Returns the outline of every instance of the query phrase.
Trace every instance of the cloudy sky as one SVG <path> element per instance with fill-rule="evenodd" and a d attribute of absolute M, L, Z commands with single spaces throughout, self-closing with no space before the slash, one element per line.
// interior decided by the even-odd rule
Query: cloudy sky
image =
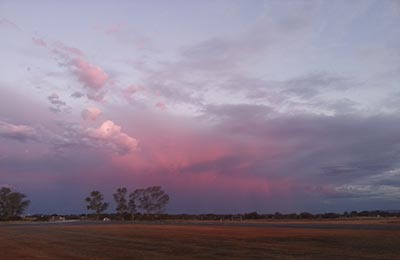
<path fill-rule="evenodd" d="M 400 188 L 400 0 L 356 1 L 41 1 L 2 1 L 0 7 L 0 186 L 10 186 L 27 194 L 31 200 L 30 213 L 85 213 L 84 197 L 92 190 L 99 189 L 110 202 L 111 194 L 120 186 L 131 190 L 152 185 L 160 185 L 172 196 L 167 212 L 173 213 L 298 212 L 305 211 L 316 212 L 399 208 Z"/>

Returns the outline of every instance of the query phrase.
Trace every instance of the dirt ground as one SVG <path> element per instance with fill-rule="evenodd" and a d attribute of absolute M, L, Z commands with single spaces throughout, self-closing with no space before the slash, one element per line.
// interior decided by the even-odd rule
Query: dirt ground
<path fill-rule="evenodd" d="M 89 225 L 0 225 L 0 259 L 4 260 L 69 259 L 91 259 L 95 260 L 122 259 L 222 259 L 228 260 L 241 259 L 399 259 L 400 253 L 400 230 L 360 229 L 331 229 L 246 226 L 228 226 L 218 225 L 212 226 L 190 225 L 124 224 Z"/>

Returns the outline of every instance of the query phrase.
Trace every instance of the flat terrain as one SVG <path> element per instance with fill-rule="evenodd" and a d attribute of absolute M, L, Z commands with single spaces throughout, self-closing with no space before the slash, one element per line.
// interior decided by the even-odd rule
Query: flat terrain
<path fill-rule="evenodd" d="M 98 260 L 107 259 L 236 259 L 399 259 L 400 253 L 400 226 L 398 221 L 356 222 L 286 222 L 281 221 L 274 223 L 250 222 L 230 223 L 208 222 L 194 223 L 190 222 L 172 223 L 104 223 L 79 222 L 44 224 L 0 224 L 0 259 L 4 260 L 13 259 L 94 259 Z"/>

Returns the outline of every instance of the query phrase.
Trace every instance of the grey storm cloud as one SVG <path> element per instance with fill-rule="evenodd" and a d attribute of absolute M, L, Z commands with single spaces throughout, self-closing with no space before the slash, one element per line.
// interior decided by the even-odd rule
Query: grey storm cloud
<path fill-rule="evenodd" d="M 400 117 L 393 115 L 367 116 L 363 117 L 351 115 L 346 116 L 302 115 L 283 115 L 273 111 L 268 107 L 258 106 L 226 105 L 208 107 L 200 118 L 204 120 L 212 120 L 217 131 L 226 133 L 239 140 L 251 138 L 265 143 L 264 151 L 278 147 L 285 147 L 289 148 L 285 155 L 274 160 L 273 167 L 267 157 L 263 160 L 256 161 L 251 167 L 251 172 L 273 176 L 286 176 L 297 180 L 302 183 L 307 183 L 322 186 L 333 186 L 335 197 L 345 192 L 362 196 L 367 195 L 366 189 L 374 190 L 378 193 L 395 192 L 400 186 L 400 182 L 394 180 L 399 178 L 398 174 L 388 176 L 388 172 L 398 172 L 400 165 Z M 333 194 L 324 194 L 330 197 Z M 350 192 L 348 187 L 353 187 Z"/>

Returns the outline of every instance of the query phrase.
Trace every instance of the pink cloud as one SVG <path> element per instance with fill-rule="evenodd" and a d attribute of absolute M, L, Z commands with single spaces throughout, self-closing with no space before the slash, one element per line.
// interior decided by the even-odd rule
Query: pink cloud
<path fill-rule="evenodd" d="M 20 29 L 15 23 L 9 20 L 3 18 L 1 19 L 0 20 L 0 25 L 1 27 L 10 28 L 14 30 L 19 31 Z"/>
<path fill-rule="evenodd" d="M 81 114 L 82 118 L 85 120 L 90 121 L 88 120 L 94 121 L 102 114 L 101 110 L 97 108 L 93 107 L 89 107 L 89 108 L 83 110 Z"/>
<path fill-rule="evenodd" d="M 98 141 L 99 145 L 103 145 L 116 151 L 120 154 L 126 154 L 138 149 L 138 142 L 136 139 L 121 131 L 122 127 L 109 120 L 105 121 L 99 128 L 95 129 L 89 129 L 87 132 L 87 136 L 93 139 L 93 141 Z"/>
<path fill-rule="evenodd" d="M 113 34 L 121 32 L 122 28 L 122 25 L 118 24 L 114 24 L 107 28 L 104 28 L 105 33 L 108 34 Z"/>
<path fill-rule="evenodd" d="M 72 54 L 79 56 L 83 56 L 82 50 L 81 52 L 79 49 L 72 47 L 68 47 L 64 46 L 64 50 L 65 50 Z"/>
<path fill-rule="evenodd" d="M 91 64 L 84 60 L 80 58 L 75 58 L 70 61 L 70 65 L 74 68 L 74 72 L 78 78 L 86 87 L 98 90 L 104 87 L 109 78 L 107 74 L 99 67 Z"/>
<path fill-rule="evenodd" d="M 20 141 L 33 140 L 37 140 L 38 136 L 36 131 L 33 127 L 26 125 L 19 125 L 8 123 L 9 122 L 0 121 L 0 137 L 13 139 L 16 140 Z"/>
<path fill-rule="evenodd" d="M 78 79 L 87 89 L 86 96 L 90 99 L 98 101 L 103 101 L 106 91 L 102 90 L 106 83 L 112 85 L 114 81 L 110 79 L 106 72 L 101 68 L 91 63 L 84 57 L 84 53 L 79 49 L 74 47 L 67 46 L 63 43 L 59 42 L 54 43 L 54 48 L 50 51 L 59 58 L 63 61 L 58 63 L 60 66 L 68 68 Z M 33 42 L 37 45 L 41 46 L 45 46 L 46 42 L 38 38 L 32 38 Z M 74 91 L 71 96 L 78 98 L 83 96 L 84 94 L 79 91 Z"/>
<path fill-rule="evenodd" d="M 174 182 L 170 184 L 177 191 L 181 190 L 185 192 L 191 192 L 196 191 L 199 193 L 212 190 L 214 192 L 219 191 L 217 192 L 228 194 L 232 191 L 239 193 L 236 195 L 258 194 L 265 195 L 271 192 L 270 184 L 277 185 L 269 181 L 264 177 L 245 176 L 241 176 L 223 175 L 210 172 L 196 175 L 179 176 L 179 177 L 174 179 Z"/>
<path fill-rule="evenodd" d="M 84 55 L 82 51 L 80 49 L 73 47 L 71 47 L 67 46 L 60 42 L 56 42 L 55 45 L 59 50 L 62 50 L 70 54 L 78 56 L 82 56 Z"/>
<path fill-rule="evenodd" d="M 239 140 L 234 141 L 209 133 L 202 133 L 189 128 L 180 127 L 176 127 L 177 122 L 169 122 L 170 126 L 161 125 L 163 119 L 159 119 L 161 123 L 148 126 L 140 132 L 135 134 L 141 139 L 141 154 L 134 158 L 126 158 L 126 161 L 122 158 L 117 159 L 117 164 L 123 167 L 131 168 L 132 167 L 138 171 L 146 170 L 155 171 L 162 169 L 168 172 L 184 172 L 188 174 L 198 174 L 211 171 L 222 173 L 227 170 L 232 174 L 235 172 L 241 172 L 250 167 L 256 161 L 265 156 L 273 156 L 280 151 L 273 146 L 270 152 L 266 152 L 258 145 L 249 142 L 245 144 Z M 137 126 L 135 130 L 139 130 Z"/>
<path fill-rule="evenodd" d="M 167 108 L 167 107 L 164 102 L 158 102 L 158 104 L 157 102 L 155 106 L 159 109 L 162 110 L 166 110 Z"/>
<path fill-rule="evenodd" d="M 40 38 L 32 37 L 32 40 L 34 44 L 40 47 L 47 47 L 47 43 L 42 39 Z"/>

